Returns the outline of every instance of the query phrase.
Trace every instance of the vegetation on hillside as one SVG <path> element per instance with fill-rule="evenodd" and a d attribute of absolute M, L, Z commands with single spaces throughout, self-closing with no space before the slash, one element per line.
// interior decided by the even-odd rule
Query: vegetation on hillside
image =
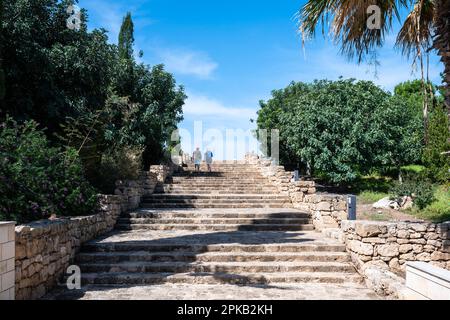
<path fill-rule="evenodd" d="M 3 130 L 15 128 L 15 139 L 21 142 L 17 150 L 11 148 L 2 149 L 6 156 L 16 160 L 2 161 L 0 178 L 12 186 L 23 185 L 22 178 L 32 179 L 28 193 L 13 188 L 1 194 L 18 203 L 18 207 L 12 207 L 11 203 L 5 204 L 7 212 L 13 211 L 19 221 L 45 217 L 52 213 L 68 215 L 93 213 L 86 207 L 66 204 L 71 196 L 43 190 L 37 199 L 38 186 L 45 180 L 63 187 L 52 174 L 57 171 L 69 172 L 74 181 L 85 181 L 77 187 L 89 193 L 95 188 L 100 192 L 112 192 L 114 188 L 114 178 L 133 178 L 143 169 L 166 160 L 166 149 L 172 132 L 182 119 L 182 107 L 186 98 L 183 87 L 177 85 L 173 75 L 165 71 L 163 65 L 149 66 L 136 61 L 134 51 L 134 29 L 131 14 L 125 16 L 117 44 L 111 44 L 108 40 L 107 31 L 103 29 L 87 30 L 88 13 L 81 9 L 79 30 L 67 26 L 67 8 L 76 2 L 71 0 L 3 0 L 1 4 L 0 79 L 0 120 L 3 124 Z M 38 158 L 20 159 L 29 156 L 22 151 L 26 149 L 34 150 L 38 144 L 43 148 Z M 42 210 L 33 215 L 27 209 L 31 203 L 37 203 Z M 7 147 L 11 134 L 2 133 L 0 145 Z M 37 177 L 30 176 L 36 166 L 46 166 Z M 60 210 L 55 203 L 61 203 L 65 205 L 66 210 Z M 34 139 L 28 139 L 28 131 L 33 131 Z M 77 169 L 73 168 L 74 163 L 81 164 Z M 55 161 L 57 153 L 62 158 Z M 74 188 L 78 188 L 71 184 L 67 189 Z M 68 156 L 74 161 L 65 161 Z M 129 159 L 133 165 L 126 165 Z"/>

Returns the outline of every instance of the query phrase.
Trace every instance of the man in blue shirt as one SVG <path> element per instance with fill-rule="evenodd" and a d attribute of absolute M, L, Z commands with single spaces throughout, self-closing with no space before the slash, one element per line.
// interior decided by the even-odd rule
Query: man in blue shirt
<path fill-rule="evenodd" d="M 208 148 L 205 154 L 205 159 L 209 173 L 210 172 L 212 171 L 211 166 L 213 159 L 213 154 Z"/>

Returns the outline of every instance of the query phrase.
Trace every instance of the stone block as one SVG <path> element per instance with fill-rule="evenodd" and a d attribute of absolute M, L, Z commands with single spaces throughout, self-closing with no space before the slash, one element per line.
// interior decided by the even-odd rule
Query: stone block
<path fill-rule="evenodd" d="M 383 244 L 386 243 L 386 239 L 382 238 L 374 237 L 370 237 L 368 238 L 364 238 L 363 237 L 362 242 L 367 243 L 379 244 Z"/>
<path fill-rule="evenodd" d="M 315 210 L 320 211 L 331 211 L 331 203 L 329 202 L 324 201 L 317 203 L 315 206 Z"/>
<path fill-rule="evenodd" d="M 2 291 L 9 289 L 13 287 L 14 287 L 15 281 L 15 270 L 8 272 L 1 275 L 1 285 Z"/>
<path fill-rule="evenodd" d="M 367 243 L 363 243 L 360 241 L 354 240 L 350 240 L 347 245 L 349 249 L 359 254 L 365 255 L 368 256 L 372 256 L 374 252 L 373 246 L 372 245 Z"/>
<path fill-rule="evenodd" d="M 384 244 L 386 245 L 381 245 L 377 247 L 377 252 L 380 256 L 389 257 L 394 257 L 399 255 L 399 245 L 397 244 Z"/>
<path fill-rule="evenodd" d="M 414 247 L 410 244 L 403 244 L 399 246 L 399 253 L 405 253 L 410 252 L 413 248 Z"/>
<path fill-rule="evenodd" d="M 0 260 L 7 260 L 15 257 L 15 242 L 13 241 L 9 241 L 11 242 L 3 243 L 2 246 L 1 258 Z"/>
<path fill-rule="evenodd" d="M 357 222 L 355 226 L 355 230 L 358 235 L 362 237 L 374 237 L 380 234 L 388 232 L 387 231 L 387 226 L 376 223 L 368 222 Z"/>

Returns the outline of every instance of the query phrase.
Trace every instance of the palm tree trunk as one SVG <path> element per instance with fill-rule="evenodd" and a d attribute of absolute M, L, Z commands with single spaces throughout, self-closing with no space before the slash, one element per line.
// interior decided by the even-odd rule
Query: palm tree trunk
<path fill-rule="evenodd" d="M 444 74 L 445 90 L 445 104 L 447 108 L 448 112 L 449 119 L 450 121 L 450 0 L 438 0 L 436 8 L 437 12 L 437 20 L 435 24 L 436 28 L 436 36 L 434 39 L 434 47 L 438 52 L 439 56 L 440 56 L 445 68 Z"/>

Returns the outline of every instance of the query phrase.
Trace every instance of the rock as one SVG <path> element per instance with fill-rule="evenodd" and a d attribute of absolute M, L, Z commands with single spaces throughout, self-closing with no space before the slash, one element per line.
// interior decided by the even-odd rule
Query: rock
<path fill-rule="evenodd" d="M 405 196 L 401 198 L 399 204 L 400 208 L 403 210 L 411 209 L 413 206 L 413 202 L 412 198 L 408 196 Z"/>
<path fill-rule="evenodd" d="M 427 230 L 428 226 L 428 224 L 424 223 L 412 223 L 411 225 L 410 223 L 410 228 L 417 232 L 425 232 Z"/>
<path fill-rule="evenodd" d="M 449 253 L 445 253 L 437 251 L 434 251 L 431 255 L 431 260 L 435 261 L 442 260 L 446 260 L 450 262 L 450 255 Z"/>
<path fill-rule="evenodd" d="M 397 236 L 398 238 L 402 238 L 406 239 L 409 238 L 409 232 L 406 230 L 398 230 L 397 232 Z"/>
<path fill-rule="evenodd" d="M 359 236 L 364 237 L 374 237 L 382 233 L 385 233 L 387 229 L 386 226 L 384 226 L 380 224 L 372 222 L 357 222 L 355 226 L 355 231 Z"/>
<path fill-rule="evenodd" d="M 376 202 L 372 205 L 373 208 L 378 209 L 394 209 L 398 210 L 400 207 L 397 201 L 392 200 L 391 201 L 389 197 L 386 197 Z"/>
<path fill-rule="evenodd" d="M 414 247 L 410 244 L 403 244 L 399 246 L 399 253 L 406 253 L 412 250 L 413 248 Z"/>
<path fill-rule="evenodd" d="M 388 244 L 384 245 L 381 245 L 377 247 L 377 253 L 382 256 L 387 257 L 394 257 L 399 255 L 399 245 L 397 244 Z"/>
<path fill-rule="evenodd" d="M 416 259 L 420 261 L 424 261 L 427 262 L 431 260 L 431 256 L 430 253 L 424 252 L 419 254 L 416 257 Z"/>
<path fill-rule="evenodd" d="M 402 267 L 400 266 L 398 258 L 394 258 L 389 261 L 389 266 L 391 269 L 398 270 Z"/>
<path fill-rule="evenodd" d="M 348 248 L 353 251 L 359 254 L 370 256 L 372 256 L 374 251 L 373 248 L 374 247 L 370 244 L 363 243 L 359 241 L 355 240 L 350 240 L 348 243 Z"/>

